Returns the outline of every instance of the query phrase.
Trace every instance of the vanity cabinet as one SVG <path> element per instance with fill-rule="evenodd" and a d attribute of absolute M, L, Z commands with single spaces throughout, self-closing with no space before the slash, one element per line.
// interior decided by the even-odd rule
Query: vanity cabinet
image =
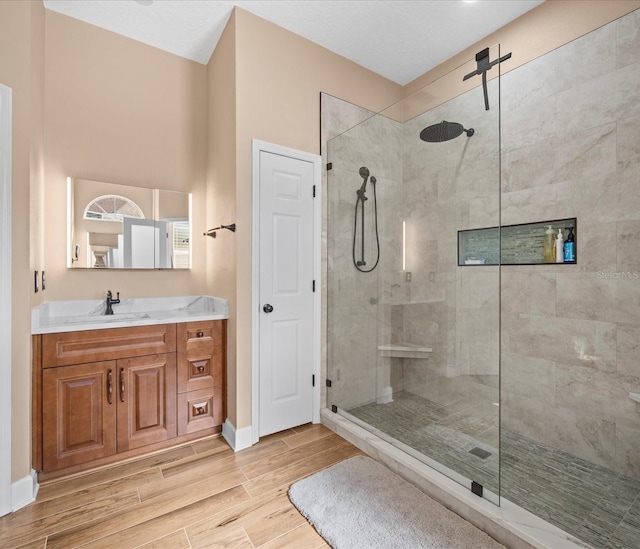
<path fill-rule="evenodd" d="M 224 367 L 226 348 L 226 320 L 210 321 L 94 330 L 34 335 L 34 469 L 43 472 L 45 478 L 78 471 L 219 432 L 224 418 Z"/>
<path fill-rule="evenodd" d="M 175 401 L 176 372 L 175 353 L 168 353 L 140 357 L 72 366 L 43 369 L 43 446 L 44 470 L 55 470 L 171 439 L 177 436 Z"/>

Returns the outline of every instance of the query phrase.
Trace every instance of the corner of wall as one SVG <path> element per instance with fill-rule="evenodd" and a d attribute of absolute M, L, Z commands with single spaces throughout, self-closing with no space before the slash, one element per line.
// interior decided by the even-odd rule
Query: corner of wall
<path fill-rule="evenodd" d="M 253 443 L 252 440 L 252 427 L 249 426 L 238 429 L 237 430 L 227 417 L 222 427 L 222 435 L 223 437 L 235 452 L 251 447 Z"/>
<path fill-rule="evenodd" d="M 12 483 L 11 490 L 11 503 L 12 513 L 35 501 L 39 488 L 36 470 L 31 469 L 30 474 Z"/>

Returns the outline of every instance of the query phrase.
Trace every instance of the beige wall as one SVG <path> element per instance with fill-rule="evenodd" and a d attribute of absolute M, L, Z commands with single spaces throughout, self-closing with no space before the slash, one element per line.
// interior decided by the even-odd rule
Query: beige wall
<path fill-rule="evenodd" d="M 324 91 L 373 110 L 379 110 L 401 98 L 402 87 L 317 45 L 246 11 L 235 8 L 236 53 L 236 170 L 236 221 L 238 225 L 236 236 L 237 293 L 236 392 L 236 428 L 251 425 L 251 139 L 254 138 L 308 152 L 320 154 L 320 92 Z"/>
<path fill-rule="evenodd" d="M 30 196 L 30 187 L 38 188 L 42 180 L 42 96 L 43 34 L 44 8 L 40 2 L 5 1 L 0 3 L 0 67 L 0 82 L 12 89 L 13 110 L 12 115 L 12 279 L 12 399 L 12 482 L 29 475 L 30 466 L 30 355 L 30 308 L 20 304 L 38 302 L 31 289 L 32 279 L 28 274 L 39 265 L 38 251 L 31 252 L 30 241 L 31 231 L 38 231 L 37 222 L 31 225 Z"/>
<path fill-rule="evenodd" d="M 233 13 L 208 64 L 208 141 L 209 145 L 207 171 L 207 228 L 230 224 L 236 221 L 236 72 L 235 13 Z M 236 327 L 237 321 L 236 294 L 237 288 L 236 277 L 236 235 L 228 231 L 219 231 L 216 238 L 206 238 L 207 256 L 206 274 L 207 278 L 207 293 L 229 299 L 229 315 L 227 341 L 228 345 L 227 360 L 227 414 L 232 424 L 237 425 L 236 414 Z"/>
<path fill-rule="evenodd" d="M 46 10 L 45 113 L 46 203 L 44 249 L 47 277 L 46 300 L 103 298 L 107 289 L 120 292 L 122 297 L 201 294 L 205 292 L 205 239 L 200 235 L 206 228 L 205 181 L 207 146 L 207 72 L 204 66 L 66 16 Z M 188 271 L 71 271 L 66 269 L 66 176 L 143 187 L 193 192 L 193 269 Z"/>

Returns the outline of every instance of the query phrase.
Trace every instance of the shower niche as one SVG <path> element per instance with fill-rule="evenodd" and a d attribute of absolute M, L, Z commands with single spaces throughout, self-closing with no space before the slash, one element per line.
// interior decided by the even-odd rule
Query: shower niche
<path fill-rule="evenodd" d="M 561 219 L 522 224 L 458 231 L 458 266 L 513 265 L 564 264 L 577 264 L 577 218 L 572 218 Z M 554 239 L 561 229 L 565 242 L 571 234 L 573 241 L 573 260 L 553 261 L 545 260 L 544 250 L 546 237 L 549 230 L 553 231 Z"/>

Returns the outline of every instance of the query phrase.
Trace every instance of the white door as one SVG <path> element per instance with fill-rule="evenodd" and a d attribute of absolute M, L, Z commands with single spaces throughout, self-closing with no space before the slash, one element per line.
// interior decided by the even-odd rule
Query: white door
<path fill-rule="evenodd" d="M 159 241 L 157 223 L 152 219 L 142 219 L 123 217 L 123 255 L 124 267 L 129 268 L 152 269 L 156 267 L 156 257 L 158 257 L 158 247 Z"/>
<path fill-rule="evenodd" d="M 313 420 L 314 319 L 314 166 L 311 162 L 260 150 L 259 161 L 259 315 L 259 435 L 263 436 L 309 422 Z"/>
<path fill-rule="evenodd" d="M 0 386 L 0 517 L 12 511 L 11 462 L 11 89 L 0 84 L 0 378 L 4 381 Z"/>

